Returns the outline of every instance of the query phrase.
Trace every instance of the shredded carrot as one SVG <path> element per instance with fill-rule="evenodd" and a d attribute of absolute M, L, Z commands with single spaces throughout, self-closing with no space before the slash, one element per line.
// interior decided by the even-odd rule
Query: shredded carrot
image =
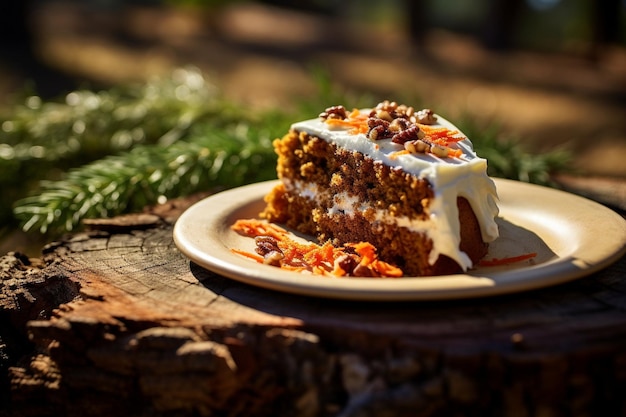
<path fill-rule="evenodd" d="M 403 150 L 397 151 L 390 154 L 389 156 L 392 160 L 396 158 L 401 155 L 411 154 L 409 153 L 411 152 L 405 149 Z"/>
<path fill-rule="evenodd" d="M 459 158 L 463 155 L 463 152 L 459 149 L 455 149 L 449 148 L 448 151 L 448 156 Z"/>
<path fill-rule="evenodd" d="M 357 243 L 348 244 L 345 246 L 350 246 L 354 248 L 357 254 L 361 256 L 361 263 L 366 266 L 372 264 L 377 258 L 376 249 L 373 245 L 368 242 L 361 242 Z"/>
<path fill-rule="evenodd" d="M 363 114 L 361 114 L 359 109 L 355 108 L 354 108 L 350 114 L 349 117 L 351 119 L 356 119 L 360 118 L 363 119 L 367 119 L 367 115 Z"/>
<path fill-rule="evenodd" d="M 260 263 L 264 263 L 264 261 L 263 257 L 259 256 L 259 255 L 242 250 L 234 248 L 230 250 L 234 253 L 238 254 L 256 261 Z"/>
<path fill-rule="evenodd" d="M 436 127 L 429 125 L 418 123 L 419 128 L 427 135 L 434 138 L 437 137 L 447 137 L 452 138 L 459 134 L 459 131 L 451 130 L 445 127 Z"/>
<path fill-rule="evenodd" d="M 350 247 L 357 253 L 348 256 L 355 256 L 359 266 L 369 269 L 373 276 L 386 277 L 403 277 L 402 269 L 378 259 L 377 250 L 373 245 L 367 242 L 350 243 L 342 247 L 335 247 L 329 241 L 321 245 L 313 243 L 300 243 L 290 238 L 288 233 L 285 229 L 270 223 L 255 219 L 239 219 L 230 227 L 235 231 L 245 236 L 251 237 L 266 236 L 273 237 L 283 256 L 278 265 L 281 269 L 299 272 L 308 272 L 319 275 L 332 276 L 346 276 L 350 274 L 341 267 L 340 262 L 336 262 L 339 258 L 347 255 L 346 248 Z M 231 249 L 231 251 L 260 263 L 264 263 L 264 257 L 238 249 Z"/>
<path fill-rule="evenodd" d="M 254 219 L 250 219 L 248 220 L 239 220 L 234 223 L 231 229 L 243 235 L 253 237 L 260 236 L 270 236 L 280 241 L 288 232 L 284 229 L 273 224 Z"/>
<path fill-rule="evenodd" d="M 350 128 L 351 130 L 350 132 L 355 134 L 360 133 L 367 133 L 369 129 L 367 122 L 368 115 L 360 113 L 359 109 L 354 109 L 349 115 L 347 119 L 335 119 L 331 118 L 326 120 L 326 123 L 330 126 Z"/>
<path fill-rule="evenodd" d="M 489 267 L 496 266 L 502 266 L 511 264 L 534 258 L 538 254 L 533 252 L 534 253 L 530 253 L 512 257 L 500 258 L 493 258 L 489 260 L 481 260 L 479 263 L 480 266 L 485 266 Z"/>
<path fill-rule="evenodd" d="M 403 276 L 403 271 L 399 268 L 395 266 L 385 262 L 378 260 L 374 260 L 374 269 L 379 272 L 381 276 L 390 277 L 398 277 L 398 278 Z"/>

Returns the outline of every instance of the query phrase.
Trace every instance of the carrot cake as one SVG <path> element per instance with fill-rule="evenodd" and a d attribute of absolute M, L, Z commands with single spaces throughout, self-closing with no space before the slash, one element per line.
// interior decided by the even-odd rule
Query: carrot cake
<path fill-rule="evenodd" d="M 348 110 L 342 106 L 329 107 L 317 118 L 295 123 L 284 137 L 273 142 L 278 155 L 277 172 L 280 182 L 265 198 L 267 205 L 261 216 L 268 220 L 316 237 L 320 241 L 340 245 L 356 242 L 367 242 L 377 248 L 380 259 L 402 269 L 405 276 L 426 276 L 458 273 L 472 268 L 487 252 L 488 244 L 499 236 L 495 218 L 498 213 L 495 183 L 486 175 L 487 161 L 477 156 L 469 139 L 449 122 L 427 109 L 416 111 L 411 107 L 384 100 L 372 109 Z"/>

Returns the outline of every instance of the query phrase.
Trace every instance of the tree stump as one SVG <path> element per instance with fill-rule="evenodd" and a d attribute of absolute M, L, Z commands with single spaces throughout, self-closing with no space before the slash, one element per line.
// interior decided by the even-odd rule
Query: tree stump
<path fill-rule="evenodd" d="M 194 265 L 177 251 L 172 239 L 172 225 L 179 213 L 195 200 L 187 198 L 141 214 L 90 222 L 91 231 L 70 235 L 46 247 L 40 262 L 12 253 L 0 258 L 2 285 L 0 300 L 0 415 L 41 416 L 342 416 L 611 416 L 626 414 L 626 257 L 601 272 L 567 284 L 514 295 L 456 301 L 375 303 L 311 298 L 257 288 L 224 278 Z"/>

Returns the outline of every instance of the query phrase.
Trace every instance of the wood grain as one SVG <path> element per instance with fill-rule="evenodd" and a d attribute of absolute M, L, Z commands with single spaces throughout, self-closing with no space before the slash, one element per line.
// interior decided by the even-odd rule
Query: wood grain
<path fill-rule="evenodd" d="M 172 240 L 172 221 L 192 200 L 180 200 L 147 213 L 93 223 L 98 230 L 74 234 L 46 247 L 40 262 L 10 253 L 0 259 L 2 290 L 0 301 L 0 357 L 2 413 L 7 415 L 268 416 L 515 416 L 626 415 L 626 258 L 591 276 L 564 285 L 520 294 L 461 301 L 384 303 L 343 301 L 312 298 L 264 290 L 221 277 L 192 264 L 178 252 Z"/>

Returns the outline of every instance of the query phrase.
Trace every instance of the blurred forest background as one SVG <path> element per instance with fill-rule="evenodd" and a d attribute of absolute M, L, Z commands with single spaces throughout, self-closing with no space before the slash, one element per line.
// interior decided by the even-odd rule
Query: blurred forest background
<path fill-rule="evenodd" d="M 623 0 L 425 0 L 413 1 L 327 0 L 289 1 L 151 0 L 21 0 L 0 5 L 0 116 L 0 159 L 10 160 L 20 139 L 13 120 L 20 111 L 37 109 L 47 101 L 68 102 L 67 93 L 78 90 L 105 91 L 125 86 L 141 85 L 159 77 L 170 77 L 175 69 L 193 65 L 219 96 L 249 112 L 292 108 L 303 103 L 320 104 L 320 98 L 344 97 L 335 91 L 396 100 L 417 100 L 453 121 L 470 119 L 475 127 L 487 129 L 493 126 L 537 155 L 565 148 L 573 155 L 569 168 L 580 175 L 618 179 L 616 193 L 624 193 L 626 182 L 626 4 Z M 0 252 L 29 249 L 37 238 L 16 231 L 11 219 L 4 216 Z M 26 187 L 13 177 L 13 191 L 3 184 L 2 204 L 5 209 L 24 196 Z M 44 158 L 39 145 L 30 147 L 32 172 Z M 61 175 L 42 162 L 43 178 L 51 179 Z M 75 156 L 74 165 L 87 162 L 94 157 L 86 153 Z M 145 119 L 143 123 L 158 125 L 158 120 Z M 30 112 L 36 118 L 45 113 Z"/>

